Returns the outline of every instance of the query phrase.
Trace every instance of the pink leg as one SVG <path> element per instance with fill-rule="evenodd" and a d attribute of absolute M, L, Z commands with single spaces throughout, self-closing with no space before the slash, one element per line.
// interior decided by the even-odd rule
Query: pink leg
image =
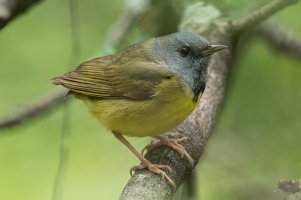
<path fill-rule="evenodd" d="M 163 170 L 171 170 L 171 168 L 167 165 L 161 165 L 153 164 L 149 161 L 143 157 L 143 155 L 136 150 L 121 134 L 114 132 L 113 133 L 118 140 L 119 140 L 127 147 L 140 159 L 141 163 L 140 165 L 132 167 L 130 171 L 130 172 L 132 176 L 132 172 L 138 170 L 147 168 L 150 171 L 159 175 L 163 178 L 167 180 L 175 189 L 176 187 L 176 186 L 174 182 L 172 180 Z"/>

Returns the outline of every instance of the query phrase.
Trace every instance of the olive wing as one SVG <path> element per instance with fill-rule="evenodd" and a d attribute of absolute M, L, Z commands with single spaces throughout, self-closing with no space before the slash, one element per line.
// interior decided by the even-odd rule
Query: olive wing
<path fill-rule="evenodd" d="M 53 82 L 64 86 L 76 93 L 93 97 L 104 98 L 117 98 L 144 99 L 153 98 L 156 94 L 155 87 L 163 81 L 171 78 L 175 75 L 164 64 L 142 60 L 134 61 L 129 61 L 121 63 L 117 60 L 113 60 L 112 56 L 107 56 L 105 57 L 97 58 L 82 64 L 75 70 L 61 76 L 53 79 Z"/>

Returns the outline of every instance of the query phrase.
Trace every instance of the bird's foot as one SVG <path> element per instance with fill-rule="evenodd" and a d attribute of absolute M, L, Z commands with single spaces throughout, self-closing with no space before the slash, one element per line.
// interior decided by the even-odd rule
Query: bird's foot
<path fill-rule="evenodd" d="M 176 139 L 166 138 L 162 136 L 157 136 L 155 137 L 161 141 L 151 144 L 148 145 L 142 149 L 142 154 L 143 156 L 145 151 L 149 151 L 159 146 L 166 145 L 173 149 L 179 153 L 181 153 L 180 154 L 182 158 L 184 157 L 188 160 L 192 167 L 193 165 L 194 167 L 194 161 L 191 157 L 187 152 L 184 147 L 180 144 L 178 143 L 184 140 L 188 139 L 188 137 L 184 137 Z"/>
<path fill-rule="evenodd" d="M 174 182 L 172 180 L 163 170 L 170 170 L 171 172 L 171 168 L 167 165 L 159 165 L 153 164 L 145 158 L 144 159 L 143 155 L 138 152 L 122 135 L 116 132 L 113 132 L 116 138 L 119 140 L 126 146 L 138 157 L 141 162 L 141 164 L 132 168 L 131 167 L 130 173 L 132 177 L 133 172 L 138 170 L 147 168 L 148 170 L 161 176 L 162 178 L 167 180 L 173 188 L 176 188 L 176 186 Z"/>
<path fill-rule="evenodd" d="M 147 169 L 152 172 L 159 175 L 164 179 L 168 181 L 170 185 L 174 188 L 176 188 L 176 186 L 174 182 L 172 180 L 166 173 L 166 172 L 162 170 L 167 170 L 171 171 L 171 168 L 167 165 L 161 165 L 153 164 L 149 161 L 145 159 L 143 159 L 142 161 L 141 159 L 141 164 L 136 166 L 132 167 L 130 171 L 131 177 L 135 171 L 143 169 Z"/>

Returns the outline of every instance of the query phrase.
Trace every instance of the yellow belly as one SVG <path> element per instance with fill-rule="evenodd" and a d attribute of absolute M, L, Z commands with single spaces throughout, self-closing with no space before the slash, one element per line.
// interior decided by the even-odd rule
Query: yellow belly
<path fill-rule="evenodd" d="M 179 82 L 175 79 L 170 79 L 160 84 L 157 88 L 156 96 L 150 99 L 144 100 L 118 99 L 96 99 L 82 98 L 91 113 L 105 126 L 109 129 L 125 135 L 138 137 L 151 136 L 155 136 L 174 128 L 178 125 L 192 112 L 196 105 L 193 101 L 193 92 L 187 85 Z"/>

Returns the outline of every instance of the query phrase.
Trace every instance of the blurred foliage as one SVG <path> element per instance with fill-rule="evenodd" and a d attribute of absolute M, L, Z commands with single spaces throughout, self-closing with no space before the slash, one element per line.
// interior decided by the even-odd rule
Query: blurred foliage
<path fill-rule="evenodd" d="M 300 162 L 301 118 L 300 61 L 281 54 L 259 39 L 254 39 L 240 54 L 232 73 L 225 103 L 215 132 L 199 165 L 199 191 L 201 199 L 229 199 L 233 200 L 248 199 L 282 199 L 283 194 L 273 192 L 275 186 L 280 178 L 300 178 L 301 174 Z M 7 26 L 0 34 L 0 93 L 0 116 L 4 117 L 13 110 L 22 109 L 31 102 L 57 88 L 51 84 L 50 79 L 66 71 L 71 52 L 70 27 L 70 19 L 67 1 L 46 0 Z M 70 157 L 64 194 L 64 200 L 97 199 L 117 199 L 129 177 L 128 169 L 138 163 L 137 159 L 106 130 L 91 117 L 81 102 L 72 100 L 71 111 L 71 121 L 72 133 L 70 141 Z M 59 156 L 59 148 L 62 120 L 62 109 L 60 108 L 42 118 L 35 120 L 28 124 L 5 131 L 0 137 L 0 198 L 12 200 L 50 200 Z M 101 1 L 91 0 L 89 2 L 79 1 L 80 26 L 79 41 L 83 52 L 76 62 L 78 63 L 96 56 L 101 49 L 103 39 L 107 31 L 122 9 L 122 0 Z M 276 15 L 273 20 L 284 25 L 288 31 L 301 40 L 301 25 L 299 21 L 301 4 L 289 8 Z M 218 0 L 213 1 L 233 17 L 243 15 L 265 2 L 225 0 L 222 5 Z M 130 138 L 131 142 L 140 150 L 147 142 L 148 138 Z M 137 30 L 131 40 L 135 41 L 144 37 Z"/>
<path fill-rule="evenodd" d="M 151 2 L 147 9 L 143 14 L 138 20 L 139 26 L 145 34 L 158 37 L 164 35 L 168 34 L 177 30 L 177 25 L 180 21 L 180 17 L 175 13 L 173 8 L 169 1 L 149 1 Z M 168 14 L 166 14 L 166 11 L 168 11 Z"/>
<path fill-rule="evenodd" d="M 228 17 L 236 17 L 243 16 L 247 13 L 248 13 L 265 4 L 271 0 L 252 1 L 246 0 L 241 0 L 237 1 L 233 0 L 222 0 L 224 1 L 218 0 L 203 0 L 208 4 L 212 4 L 219 8 L 219 9 L 223 11 L 224 15 L 225 15 Z"/>

